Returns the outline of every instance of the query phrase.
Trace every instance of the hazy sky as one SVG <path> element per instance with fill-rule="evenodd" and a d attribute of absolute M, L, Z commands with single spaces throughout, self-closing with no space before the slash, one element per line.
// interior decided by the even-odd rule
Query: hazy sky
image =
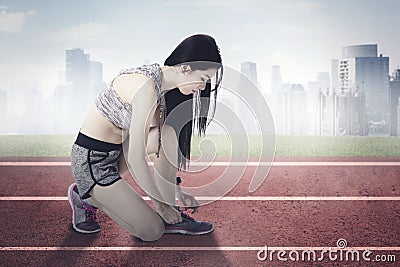
<path fill-rule="evenodd" d="M 329 71 L 331 59 L 340 57 L 341 47 L 347 45 L 374 43 L 378 44 L 378 52 L 390 57 L 390 72 L 400 64 L 400 36 L 398 28 L 400 24 L 400 0 L 261 0 L 257 1 L 233 0 L 226 1 L 206 0 L 184 1 L 107 1 L 103 0 L 65 1 L 44 0 L 40 1 L 4 1 L 0 1 L 0 88 L 7 89 L 11 83 L 21 80 L 34 81 L 45 86 L 53 85 L 57 82 L 58 72 L 64 70 L 65 49 L 81 48 L 91 55 L 91 59 L 104 63 L 104 79 L 108 82 L 120 69 L 143 64 L 145 60 L 162 63 L 179 42 L 189 35 L 197 33 L 206 33 L 215 37 L 221 49 L 224 64 L 239 70 L 241 62 L 250 61 L 257 63 L 259 79 L 263 85 L 269 84 L 270 66 L 276 64 L 280 65 L 284 82 L 305 83 L 310 80 L 315 80 L 319 71 Z"/>

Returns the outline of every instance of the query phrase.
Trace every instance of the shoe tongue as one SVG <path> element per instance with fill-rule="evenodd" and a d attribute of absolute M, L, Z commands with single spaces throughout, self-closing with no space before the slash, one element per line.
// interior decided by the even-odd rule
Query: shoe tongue
<path fill-rule="evenodd" d="M 180 207 L 175 205 L 174 208 L 181 213 L 181 216 L 189 220 L 194 221 L 195 221 L 195 219 L 188 215 L 183 208 L 181 211 Z"/>
<path fill-rule="evenodd" d="M 189 220 L 194 221 L 195 221 L 195 219 L 188 215 L 186 212 L 182 211 L 181 212 L 181 216 Z"/>

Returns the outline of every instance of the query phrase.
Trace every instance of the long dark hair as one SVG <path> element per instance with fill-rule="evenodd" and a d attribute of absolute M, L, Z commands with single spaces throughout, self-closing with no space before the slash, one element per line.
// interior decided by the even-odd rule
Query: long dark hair
<path fill-rule="evenodd" d="M 198 34 L 189 37 L 182 41 L 165 61 L 163 65 L 170 66 L 175 66 L 183 64 L 190 65 L 192 71 L 197 70 L 206 70 L 211 68 L 207 62 L 212 62 L 214 68 L 218 69 L 216 74 L 215 87 L 211 90 L 211 80 L 207 81 L 205 89 L 196 94 L 184 95 L 178 90 L 171 90 L 167 92 L 165 96 L 166 106 L 166 114 L 167 118 L 166 123 L 170 125 L 175 129 L 178 139 L 179 146 L 178 161 L 178 170 L 186 169 L 186 161 L 190 160 L 191 148 L 191 138 L 194 131 L 194 126 L 197 127 L 199 137 L 204 134 L 207 127 L 213 118 L 215 113 L 217 94 L 221 81 L 223 73 L 222 61 L 219 48 L 216 43 L 214 38 L 208 35 L 202 34 Z M 170 118 L 168 116 L 176 107 L 184 102 L 183 107 L 186 107 L 184 112 L 178 111 Z M 209 116 L 211 94 L 213 91 L 213 107 Z"/>

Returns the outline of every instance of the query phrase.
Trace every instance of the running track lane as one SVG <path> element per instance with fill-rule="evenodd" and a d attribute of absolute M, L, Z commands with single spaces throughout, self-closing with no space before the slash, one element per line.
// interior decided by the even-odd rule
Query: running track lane
<path fill-rule="evenodd" d="M 41 265 L 45 265 L 61 259 L 49 257 L 49 255 L 61 255 L 63 260 L 70 263 L 79 263 L 75 256 L 67 259 L 64 255 L 79 254 L 89 255 L 92 259 L 96 255 L 100 255 L 99 262 L 105 265 L 118 265 L 132 263 L 132 266 L 143 266 L 143 256 L 150 255 L 154 257 L 146 257 L 146 262 L 150 265 L 156 264 L 160 258 L 165 259 L 166 266 L 175 266 L 193 265 L 204 266 L 253 265 L 260 266 L 261 262 L 257 260 L 254 249 L 265 244 L 255 245 L 265 240 L 272 240 L 266 245 L 278 247 L 284 245 L 288 248 L 292 246 L 300 246 L 304 247 L 306 243 L 314 243 L 308 246 L 331 246 L 338 237 L 332 234 L 337 232 L 350 234 L 346 238 L 351 246 L 355 246 L 355 242 L 363 240 L 358 237 L 363 235 L 369 238 L 367 243 L 372 244 L 370 238 L 376 241 L 400 240 L 398 232 L 392 232 L 393 227 L 398 230 L 399 220 L 390 220 L 391 224 L 384 228 L 380 227 L 382 223 L 381 218 L 399 217 L 399 208 L 396 201 L 359 201 L 355 202 L 339 201 L 249 201 L 242 202 L 237 201 L 220 201 L 202 208 L 202 212 L 196 218 L 213 221 L 217 218 L 216 229 L 213 235 L 199 237 L 165 236 L 158 242 L 156 248 L 173 247 L 177 248 L 176 252 L 166 251 L 156 251 L 149 248 L 145 251 L 135 250 L 136 247 L 150 247 L 149 243 L 138 243 L 131 239 L 126 240 L 126 233 L 107 218 L 103 224 L 103 231 L 95 238 L 79 235 L 70 229 L 66 231 L 69 236 L 63 239 L 62 247 L 67 246 L 72 249 L 81 247 L 67 242 L 73 240 L 88 247 L 96 249 L 96 242 L 101 242 L 100 247 L 115 247 L 121 251 L 112 251 L 113 255 L 125 255 L 125 257 L 106 257 L 111 252 L 103 251 L 83 251 L 79 250 L 46 252 L 40 251 L 8 251 L 3 253 L 10 255 L 20 255 L 22 262 Z M 4 201 L 0 202 L 3 211 L 3 203 L 12 205 L 4 210 L 12 210 L 15 202 L 23 210 L 30 210 L 32 214 L 40 215 L 46 209 L 47 213 L 63 215 L 70 213 L 69 207 L 65 201 L 56 202 L 40 201 Z M 50 228 L 42 226 L 39 232 L 32 232 L 35 237 L 39 237 L 32 240 L 22 237 L 30 246 L 39 240 L 46 240 L 50 242 L 52 238 L 41 239 L 40 235 L 46 234 Z M 230 249 L 226 251 L 220 251 L 184 250 L 183 246 L 196 249 L 196 245 L 203 247 L 207 244 L 209 248 L 221 247 Z M 68 227 L 69 221 L 61 221 L 56 217 L 50 220 L 50 226 L 60 221 L 59 225 Z M 244 223 L 253 226 L 247 229 L 239 226 Z M 22 227 L 15 226 L 13 233 L 18 233 Z M 28 217 L 28 222 L 35 221 L 35 217 Z M 121 248 L 120 241 L 129 241 Z M 393 195 L 393 191 L 389 186 L 390 191 L 384 192 Z M 292 170 L 297 168 L 289 168 L 289 178 Z M 225 247 L 231 240 L 234 244 Z M 385 173 L 380 173 L 380 177 L 386 177 Z M 340 195 L 346 195 L 347 188 Z M 227 219 L 221 223 L 220 217 Z M 114 246 L 111 241 L 119 241 Z M 278 266 L 276 260 L 272 266 Z M 56 228 L 54 233 L 61 232 Z M 93 242 L 87 245 L 88 239 Z M 202 240 L 207 243 L 196 243 Z M 26 209 L 25 204 L 31 204 Z M 314 221 L 320 221 L 316 226 Z M 94 264 L 89 259 L 88 264 Z M 342 261 L 339 266 L 345 266 Z M 9 222 L 14 219 L 6 218 Z M 59 240 L 55 240 L 59 247 Z M 176 244 L 185 245 L 177 247 Z M 247 247 L 250 251 L 242 249 Z M 235 251 L 234 248 L 243 250 Z M 236 210 L 236 214 L 230 211 Z M 306 231 L 302 233 L 299 229 Z M 5 257 L 10 260 L 14 258 Z M 34 209 L 39 206 L 39 210 Z M 249 221 L 249 217 L 254 219 Z M 112 236 L 108 235 L 111 231 Z"/>

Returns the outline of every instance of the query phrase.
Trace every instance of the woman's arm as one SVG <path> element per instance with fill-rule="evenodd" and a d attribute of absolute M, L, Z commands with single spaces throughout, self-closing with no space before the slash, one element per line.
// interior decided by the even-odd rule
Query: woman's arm
<path fill-rule="evenodd" d="M 146 147 L 150 125 L 150 121 L 155 107 L 157 97 L 154 88 L 150 88 L 155 84 L 149 81 L 136 92 L 132 100 L 132 114 L 131 125 L 129 133 L 129 150 L 127 156 L 128 163 L 132 169 L 134 175 L 142 189 L 150 196 L 157 199 L 163 200 L 161 195 L 153 180 L 149 167 L 146 160 Z"/>
<path fill-rule="evenodd" d="M 153 116 L 157 100 L 156 90 L 154 88 L 154 82 L 150 80 L 136 92 L 131 102 L 132 106 L 132 114 L 131 125 L 129 135 L 129 150 L 127 156 L 127 163 L 131 168 L 138 184 L 150 197 L 157 211 L 167 223 L 176 223 L 182 221 L 180 214 L 170 205 L 163 203 L 164 200 L 158 188 L 155 183 L 146 159 L 147 153 L 146 145 L 147 143 L 151 120 Z"/>

